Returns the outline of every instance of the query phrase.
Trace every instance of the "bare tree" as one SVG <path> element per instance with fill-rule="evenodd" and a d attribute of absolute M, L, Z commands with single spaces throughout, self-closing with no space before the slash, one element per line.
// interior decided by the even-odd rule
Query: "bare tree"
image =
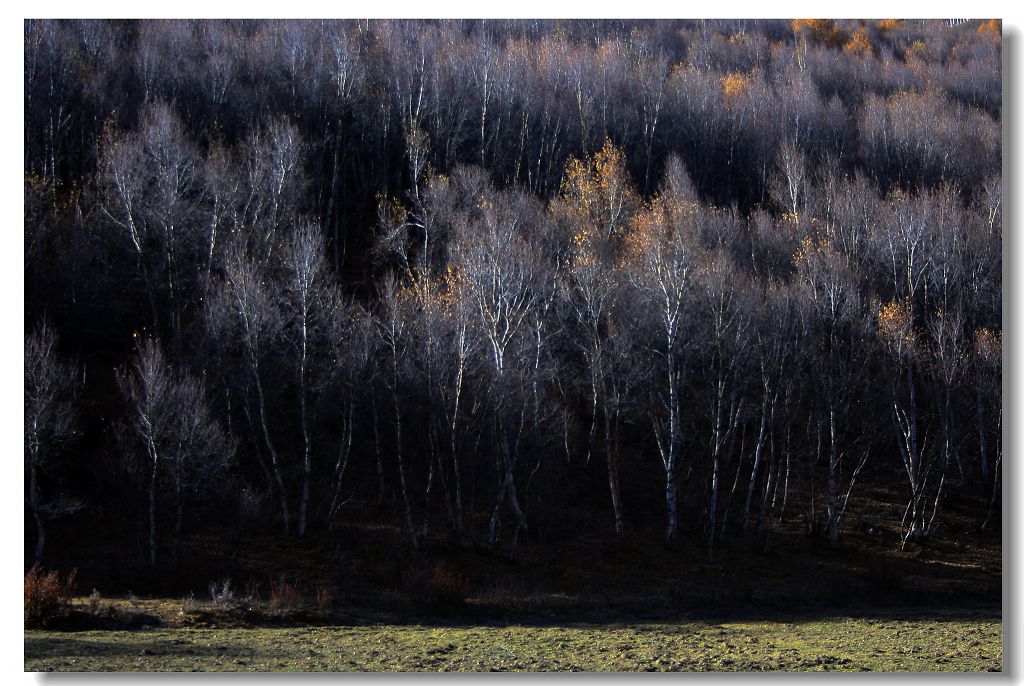
<path fill-rule="evenodd" d="M 259 429 L 253 437 L 255 444 L 262 443 L 270 463 L 268 469 L 272 488 L 276 491 L 286 534 L 291 531 L 291 516 L 288 504 L 288 493 L 283 479 L 281 462 L 268 419 L 268 402 L 264 387 L 265 381 L 262 360 L 278 344 L 282 325 L 280 314 L 275 308 L 268 292 L 267 277 L 263 271 L 239 250 L 227 259 L 225 281 L 209 300 L 206 311 L 205 324 L 211 335 L 225 340 L 240 353 L 246 369 L 246 374 L 255 390 L 255 407 Z"/>
<path fill-rule="evenodd" d="M 956 430 L 953 403 L 954 393 L 958 388 L 964 372 L 967 350 L 964 338 L 964 317 L 960 309 L 939 310 L 929 318 L 928 331 L 931 342 L 932 371 L 939 389 L 939 411 L 942 440 L 937 476 L 939 481 L 935 491 L 932 512 L 924 529 L 925 535 L 932 536 L 939 526 L 942 503 L 948 487 L 949 473 L 954 460 L 959 464 L 958 449 L 954 442 Z"/>
<path fill-rule="evenodd" d="M 304 221 L 289 235 L 282 252 L 284 271 L 284 325 L 294 353 L 294 365 L 299 397 L 299 409 L 302 438 L 302 477 L 296 533 L 299 537 L 305 535 L 310 494 L 310 484 L 313 466 L 311 426 L 310 385 L 308 377 L 313 348 L 319 344 L 318 328 L 323 322 L 325 304 L 323 300 L 327 284 L 325 271 L 326 263 L 325 243 L 320 227 Z"/>
<path fill-rule="evenodd" d="M 743 413 L 747 371 L 745 363 L 749 344 L 751 309 L 748 302 L 749 285 L 733 267 L 729 258 L 715 250 L 703 263 L 697 274 L 694 297 L 702 330 L 701 338 L 707 358 L 704 377 L 711 387 L 707 403 L 710 432 L 708 444 L 711 457 L 711 478 L 707 520 L 708 554 L 712 557 L 716 535 L 723 538 L 728 506 L 720 503 L 721 484 L 724 468 Z M 721 534 L 716 530 L 720 520 L 722 528 Z M 720 508 L 725 511 L 718 520 Z"/>
<path fill-rule="evenodd" d="M 380 286 L 379 299 L 379 311 L 376 315 L 375 321 L 378 337 L 388 356 L 388 373 L 384 378 L 392 396 L 395 442 L 395 457 L 399 480 L 400 505 L 402 521 L 412 549 L 417 549 L 419 544 L 412 518 L 412 513 L 406 476 L 406 467 L 403 446 L 402 384 L 405 378 L 402 368 L 409 343 L 407 305 L 408 295 L 395 277 L 389 275 Z"/>
<path fill-rule="evenodd" d="M 488 542 L 493 547 L 497 541 L 497 526 L 501 508 L 507 502 L 522 530 L 527 528 L 526 517 L 517 496 L 515 477 L 518 455 L 507 422 L 514 409 L 507 404 L 511 398 L 512 373 L 510 369 L 515 363 L 510 354 L 515 350 L 516 339 L 528 327 L 528 318 L 538 299 L 535 283 L 537 260 L 520 234 L 519 217 L 485 197 L 481 202 L 480 219 L 468 226 L 457 247 L 456 266 L 466 281 L 466 292 L 474 304 L 477 316 L 476 325 L 487 345 L 492 376 L 490 394 L 496 421 L 496 453 L 500 485 L 497 500 L 490 520 Z"/>
<path fill-rule="evenodd" d="M 285 117 L 270 120 L 255 128 L 240 149 L 240 160 L 245 188 L 248 192 L 242 201 L 241 224 L 248 231 L 247 248 L 258 264 L 264 265 L 279 246 L 283 232 L 293 225 L 297 218 L 301 196 L 308 182 L 302 167 L 306 146 L 298 129 Z"/>
<path fill-rule="evenodd" d="M 200 277 L 202 286 L 202 299 L 207 297 L 211 283 L 211 276 L 216 266 L 220 266 L 227 251 L 239 231 L 240 216 L 239 212 L 242 190 L 242 184 L 232 152 L 216 144 L 211 148 L 201 167 L 202 180 L 205 190 L 205 202 L 201 209 L 204 215 L 202 223 L 206 223 L 205 238 L 205 266 Z"/>
<path fill-rule="evenodd" d="M 633 53 L 631 78 L 635 81 L 640 96 L 637 100 L 642 128 L 645 160 L 643 189 L 649 189 L 652 153 L 653 146 L 663 105 L 665 91 L 669 73 L 669 62 L 666 55 L 654 52 L 642 41 L 634 38 L 631 46 Z"/>
<path fill-rule="evenodd" d="M 74 367 L 59 360 L 56 354 L 56 333 L 45 320 L 25 341 L 24 413 L 25 469 L 27 480 L 26 500 L 36 529 L 36 542 L 34 550 L 34 562 L 38 563 L 43 555 L 46 539 L 46 524 L 49 519 L 80 509 L 81 503 L 58 492 L 44 493 L 41 482 L 44 472 L 57 466 L 56 459 L 75 434 L 76 415 L 72 399 L 76 384 L 76 373 Z"/>
<path fill-rule="evenodd" d="M 615 255 L 610 237 L 598 232 L 590 223 L 581 226 L 574 237 L 570 252 L 565 284 L 561 287 L 561 294 L 570 316 L 571 329 L 579 332 L 572 337 L 583 354 L 589 378 L 591 401 L 591 417 L 586 459 L 589 461 L 599 417 L 603 418 L 604 448 L 616 535 L 624 535 L 624 521 L 621 502 L 619 467 L 612 428 L 616 423 L 615 389 L 617 385 L 613 356 L 614 342 L 608 342 L 616 329 L 610 320 L 622 295 L 622 285 L 613 266 Z"/>
<path fill-rule="evenodd" d="M 776 156 L 774 173 L 769 177 L 769 190 L 772 198 L 777 204 L 788 212 L 795 216 L 802 215 L 807 205 L 810 182 L 807 160 L 803 152 L 796 146 L 792 140 L 787 138 L 783 143 Z"/>
<path fill-rule="evenodd" d="M 682 437 L 681 394 L 683 389 L 685 367 L 682 358 L 687 337 L 688 294 L 699 260 L 696 242 L 693 235 L 696 207 L 670 196 L 658 198 L 648 211 L 640 213 L 630 235 L 627 247 L 629 278 L 636 290 L 640 300 L 652 312 L 659 341 L 652 345 L 660 376 L 650 419 L 654 428 L 654 437 L 664 470 L 666 509 L 666 540 L 671 544 L 676 542 L 678 526 L 677 481 Z"/>
<path fill-rule="evenodd" d="M 149 300 L 151 325 L 158 328 L 163 317 L 169 320 L 170 331 L 177 344 L 182 325 L 182 310 L 191 299 L 191 290 L 197 284 L 201 260 L 198 241 L 194 235 L 196 212 L 203 195 L 197 152 L 185 136 L 182 124 L 170 106 L 157 101 L 143 112 L 139 132 L 134 134 L 110 131 L 104 141 L 98 175 L 100 198 L 99 208 L 121 243 L 134 255 Z"/>
<path fill-rule="evenodd" d="M 795 257 L 798 281 L 802 295 L 800 315 L 804 330 L 804 339 L 809 343 L 816 342 L 820 349 L 803 351 L 821 400 L 817 419 L 819 432 L 826 431 L 828 440 L 826 505 L 829 539 L 834 548 L 839 547 L 839 529 L 844 508 L 841 502 L 842 463 L 847 452 L 852 452 L 854 445 L 844 443 L 844 432 L 848 429 L 847 412 L 857 385 L 860 367 L 865 359 L 865 351 L 856 342 L 865 334 L 866 322 L 861 309 L 861 300 L 854 286 L 853 276 L 843 256 L 826 240 L 806 237 Z M 857 473 L 864 463 L 860 461 L 852 474 Z"/>
<path fill-rule="evenodd" d="M 325 303 L 324 315 L 327 342 L 325 349 L 328 359 L 326 376 L 327 393 L 335 400 L 327 407 L 339 430 L 337 441 L 337 455 L 332 472 L 330 491 L 331 497 L 326 516 L 328 526 L 333 526 L 343 502 L 341 495 L 351 455 L 357 405 L 367 392 L 372 396 L 375 383 L 376 366 L 373 362 L 376 341 L 375 322 L 367 311 L 346 299 L 335 289 L 329 289 L 324 297 Z M 379 479 L 384 479 L 378 444 L 377 454 Z"/>
<path fill-rule="evenodd" d="M 763 291 L 762 307 L 754 314 L 753 329 L 753 347 L 756 353 L 761 391 L 761 404 L 758 429 L 755 441 L 749 482 L 742 515 L 742 529 L 748 529 L 751 504 L 759 478 L 767 446 L 775 423 L 776 410 L 788 372 L 792 374 L 792 361 L 795 348 L 800 344 L 792 305 L 793 295 L 789 288 L 778 284 L 768 284 Z"/>
<path fill-rule="evenodd" d="M 1001 394 L 1002 338 L 990 330 L 982 328 L 975 332 L 973 346 L 973 355 L 974 369 L 973 380 L 979 400 L 979 444 L 983 468 L 987 457 L 987 433 L 989 429 L 985 422 L 981 397 L 985 396 L 995 407 L 995 462 L 991 469 L 991 478 L 985 477 L 985 481 L 991 483 L 991 493 L 987 512 L 982 523 L 983 529 L 988 527 L 1000 496 L 1000 471 L 1002 456 L 1001 427 L 1002 429 Z"/>
<path fill-rule="evenodd" d="M 157 563 L 158 539 L 157 515 L 160 485 L 168 470 L 175 496 L 175 521 L 173 541 L 176 550 L 181 528 L 184 499 L 201 483 L 206 482 L 229 463 L 233 455 L 233 448 L 212 417 L 202 384 L 188 376 L 175 372 L 165 358 L 158 343 L 151 340 L 141 343 L 131 366 L 118 370 L 117 383 L 129 408 L 125 424 L 132 437 L 134 445 L 141 447 L 142 462 L 148 474 L 148 521 L 149 527 L 148 564 L 154 568 Z"/>

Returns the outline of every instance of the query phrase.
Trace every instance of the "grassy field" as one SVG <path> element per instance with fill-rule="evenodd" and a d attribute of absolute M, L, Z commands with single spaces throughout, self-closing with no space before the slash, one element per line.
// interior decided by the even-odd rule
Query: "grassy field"
<path fill-rule="evenodd" d="M 470 626 L 384 625 L 271 628 L 200 628 L 183 626 L 122 631 L 59 632 L 35 630 L 25 632 L 25 670 L 30 671 L 191 671 L 195 670 L 228 671 L 674 671 L 990 671 L 1002 668 L 1001 623 L 996 612 L 967 612 L 906 619 L 880 615 L 843 618 L 794 619 L 790 621 L 740 620 L 605 624 Z"/>

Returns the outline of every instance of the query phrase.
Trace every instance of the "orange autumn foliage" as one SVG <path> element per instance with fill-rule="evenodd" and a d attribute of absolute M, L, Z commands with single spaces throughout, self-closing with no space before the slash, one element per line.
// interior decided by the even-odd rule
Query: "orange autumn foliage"
<path fill-rule="evenodd" d="M 566 210 L 584 220 L 600 227 L 602 232 L 608 237 L 620 234 L 634 209 L 640 202 L 627 172 L 625 155 L 619 147 L 607 140 L 602 148 L 587 159 L 570 158 L 563 179 L 560 196 Z"/>
<path fill-rule="evenodd" d="M 854 32 L 848 42 L 844 45 L 843 50 L 847 54 L 861 57 L 865 57 L 869 55 L 877 55 L 877 49 L 871 41 L 866 28 L 862 27 Z"/>
<path fill-rule="evenodd" d="M 980 328 L 975 332 L 974 341 L 974 350 L 976 355 L 983 360 L 990 363 L 996 363 L 1001 360 L 1002 352 L 1002 343 L 1000 334 L 985 328 Z"/>
<path fill-rule="evenodd" d="M 898 29 L 902 28 L 903 24 L 901 20 L 889 18 L 891 19 L 885 19 L 878 21 L 876 25 L 880 33 L 884 35 Z"/>
<path fill-rule="evenodd" d="M 1001 28 L 1001 21 L 997 19 L 992 19 L 982 23 L 978 28 L 978 34 L 991 37 L 998 41 L 1001 40 L 1002 31 Z"/>
<path fill-rule="evenodd" d="M 879 335 L 894 355 L 899 356 L 912 351 L 915 346 L 915 338 L 912 326 L 910 307 L 907 303 L 902 303 L 895 300 L 879 307 L 876 314 Z"/>
<path fill-rule="evenodd" d="M 839 48 L 848 41 L 848 33 L 837 26 L 836 21 L 829 19 L 794 19 L 791 23 L 791 27 L 794 33 L 798 38 L 831 48 Z"/>
<path fill-rule="evenodd" d="M 750 86 L 750 76 L 738 73 L 730 73 L 720 78 L 723 93 L 727 102 L 733 102 L 747 92 Z"/>

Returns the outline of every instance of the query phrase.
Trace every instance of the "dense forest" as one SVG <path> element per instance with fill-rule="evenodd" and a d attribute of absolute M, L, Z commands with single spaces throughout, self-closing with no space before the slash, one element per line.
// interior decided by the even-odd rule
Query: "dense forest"
<path fill-rule="evenodd" d="M 941 535 L 949 506 L 968 507 L 977 530 L 999 530 L 1001 480 L 1001 25 L 997 22 L 871 20 L 575 21 L 28 21 L 24 21 L 25 564 L 63 565 L 65 545 L 104 539 L 141 569 L 173 570 L 189 536 L 320 538 L 376 512 L 412 552 L 440 543 L 512 553 L 526 540 L 555 544 L 587 533 L 665 543 L 713 558 L 729 548 L 767 552 L 783 523 L 841 549 L 866 503 L 889 503 L 883 527 L 893 550 L 927 545 Z"/>

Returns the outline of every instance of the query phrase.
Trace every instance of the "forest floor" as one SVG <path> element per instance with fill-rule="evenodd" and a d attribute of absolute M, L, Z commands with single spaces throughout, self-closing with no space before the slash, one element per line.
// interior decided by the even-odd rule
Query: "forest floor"
<path fill-rule="evenodd" d="M 30 671 L 574 671 L 999 671 L 1002 667 L 1000 612 L 995 611 L 937 612 L 910 618 L 894 612 L 849 617 L 682 619 L 674 622 L 475 625 L 386 624 L 229 628 L 203 628 L 181 624 L 132 630 L 63 632 L 32 630 L 25 633 L 25 670 Z"/>

